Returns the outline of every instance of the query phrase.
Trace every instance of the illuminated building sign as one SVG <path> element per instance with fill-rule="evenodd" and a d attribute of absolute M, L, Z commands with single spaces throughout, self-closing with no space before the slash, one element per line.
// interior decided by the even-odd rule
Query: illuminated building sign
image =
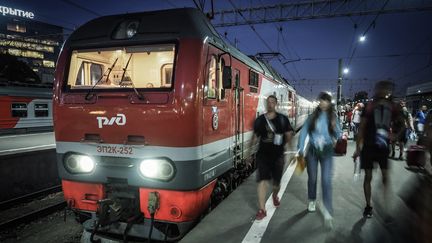
<path fill-rule="evenodd" d="M 32 19 L 34 19 L 34 14 L 33 12 L 25 11 L 19 9 L 9 8 L 11 7 L 0 6 L 0 14 L 2 14 L 4 16 L 9 15 L 21 17 Z"/>

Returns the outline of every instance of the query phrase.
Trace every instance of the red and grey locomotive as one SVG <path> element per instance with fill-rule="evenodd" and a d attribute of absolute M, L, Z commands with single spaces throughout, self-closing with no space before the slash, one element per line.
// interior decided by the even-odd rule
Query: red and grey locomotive
<path fill-rule="evenodd" d="M 65 199 L 73 210 L 91 215 L 84 223 L 85 230 L 97 235 L 147 237 L 172 240 L 179 239 L 206 210 L 252 170 L 246 164 L 245 155 L 254 149 L 247 146 L 252 136 L 253 120 L 264 111 L 264 99 L 271 94 L 277 95 L 280 104 L 279 111 L 288 115 L 294 127 L 301 126 L 296 117 L 298 109 L 306 113 L 311 107 L 307 100 L 299 98 L 293 88 L 265 62 L 245 55 L 224 41 L 202 13 L 198 9 L 178 9 L 101 17 L 85 24 L 76 30 L 66 42 L 60 55 L 56 70 L 53 101 L 54 111 L 54 124 L 59 172 L 62 182 Z"/>

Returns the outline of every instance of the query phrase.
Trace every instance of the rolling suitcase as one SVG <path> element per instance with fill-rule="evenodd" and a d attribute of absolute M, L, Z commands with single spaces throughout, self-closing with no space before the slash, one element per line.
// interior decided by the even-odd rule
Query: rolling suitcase
<path fill-rule="evenodd" d="M 420 145 L 412 145 L 408 148 L 407 153 L 407 157 L 406 162 L 408 166 L 423 167 L 426 163 L 426 156 L 425 147 Z"/>
<path fill-rule="evenodd" d="M 337 140 L 336 145 L 334 149 L 334 154 L 337 155 L 345 155 L 347 151 L 347 138 L 346 136 L 342 136 L 342 138 Z"/>

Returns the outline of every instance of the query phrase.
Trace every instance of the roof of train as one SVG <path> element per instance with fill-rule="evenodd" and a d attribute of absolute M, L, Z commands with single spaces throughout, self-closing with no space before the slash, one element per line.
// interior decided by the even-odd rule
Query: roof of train
<path fill-rule="evenodd" d="M 75 30 L 65 44 L 75 48 L 88 48 L 94 46 L 101 46 L 101 44 L 114 45 L 121 45 L 124 40 L 115 40 L 111 38 L 114 31 L 119 24 L 126 20 L 139 20 L 140 22 L 136 35 L 129 40 L 129 43 L 147 41 L 145 42 L 168 41 L 179 38 L 199 38 L 203 40 L 208 37 L 208 42 L 229 53 L 255 70 L 262 73 L 268 77 L 279 81 L 289 83 L 285 79 L 272 68 L 267 62 L 261 61 L 256 58 L 251 58 L 244 54 L 227 42 L 221 37 L 202 12 L 194 8 L 182 8 L 180 9 L 174 9 L 116 15 L 104 16 L 90 21 Z"/>
<path fill-rule="evenodd" d="M 10 96 L 27 97 L 42 98 L 51 99 L 52 97 L 52 87 L 42 87 L 38 88 L 34 87 L 27 87 L 7 86 L 0 86 L 0 95 L 3 96 Z"/>

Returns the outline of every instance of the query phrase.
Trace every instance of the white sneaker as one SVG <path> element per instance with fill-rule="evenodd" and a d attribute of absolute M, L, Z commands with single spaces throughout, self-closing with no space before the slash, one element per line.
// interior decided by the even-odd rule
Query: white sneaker
<path fill-rule="evenodd" d="M 311 212 L 315 212 L 316 210 L 316 201 L 309 201 L 308 207 L 308 211 Z"/>

